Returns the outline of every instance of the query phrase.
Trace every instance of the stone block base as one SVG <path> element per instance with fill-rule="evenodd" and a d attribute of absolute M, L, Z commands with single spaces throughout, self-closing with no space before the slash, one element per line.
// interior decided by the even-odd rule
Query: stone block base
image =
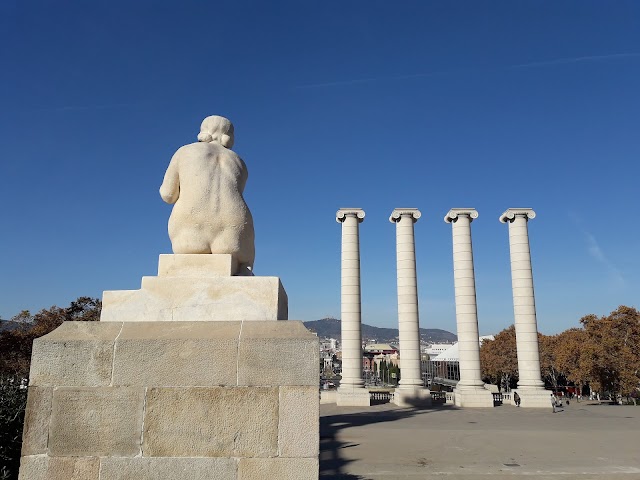
<path fill-rule="evenodd" d="M 20 480 L 145 480 L 252 479 L 257 478 L 318 479 L 319 427 L 318 373 L 319 356 L 318 339 L 299 322 L 67 322 L 53 332 L 34 341 L 20 474 Z"/>
<path fill-rule="evenodd" d="M 542 389 L 533 389 L 529 390 L 525 389 L 517 389 L 512 391 L 511 399 L 512 405 L 516 405 L 513 399 L 514 395 L 517 392 L 521 400 L 521 408 L 547 408 L 551 410 L 552 407 L 550 397 L 551 399 L 551 391 Z"/>
<path fill-rule="evenodd" d="M 320 395 L 320 404 L 336 404 L 337 402 L 337 390 L 333 389 L 335 390 L 321 390 Z"/>
<path fill-rule="evenodd" d="M 143 277 L 140 290 L 105 291 L 103 295 L 101 321 L 108 322 L 173 321 L 229 321 L 252 320 L 286 320 L 288 316 L 288 301 L 286 293 L 278 277 L 232 276 L 238 264 L 233 255 L 160 255 L 157 277 Z"/>
<path fill-rule="evenodd" d="M 454 400 L 456 406 L 466 408 L 494 408 L 493 393 L 482 387 L 477 387 L 479 388 L 454 389 Z"/>
<path fill-rule="evenodd" d="M 370 395 L 368 390 L 364 388 L 350 388 L 340 386 L 337 391 L 336 400 L 337 406 L 370 406 Z"/>
<path fill-rule="evenodd" d="M 403 407 L 430 407 L 432 404 L 430 390 L 425 388 L 419 388 L 412 390 L 395 389 L 393 403 L 398 406 Z"/>
<path fill-rule="evenodd" d="M 124 457 L 51 457 L 44 455 L 22 457 L 19 480 L 177 480 L 223 480 L 227 479 L 244 480 L 317 480 L 319 468 L 318 459 L 305 458 L 301 459 L 291 458 L 192 458 L 140 457 L 136 458 Z"/>

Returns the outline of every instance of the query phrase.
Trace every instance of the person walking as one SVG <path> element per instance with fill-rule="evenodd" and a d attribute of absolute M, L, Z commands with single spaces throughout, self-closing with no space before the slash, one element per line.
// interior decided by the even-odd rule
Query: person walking
<path fill-rule="evenodd" d="M 552 408 L 553 413 L 556 413 L 556 401 L 555 397 L 552 392 L 550 396 L 550 397 Z"/>
<path fill-rule="evenodd" d="M 516 405 L 516 407 L 520 407 L 521 399 L 517 392 L 514 392 L 514 401 Z"/>

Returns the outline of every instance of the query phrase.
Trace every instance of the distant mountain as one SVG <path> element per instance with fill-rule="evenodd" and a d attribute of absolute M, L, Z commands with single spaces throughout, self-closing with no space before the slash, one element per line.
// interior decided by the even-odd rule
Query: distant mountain
<path fill-rule="evenodd" d="M 22 326 L 23 324 L 16 322 L 14 322 L 7 320 L 0 319 L 0 332 L 5 331 L 9 331 L 14 330 Z"/>
<path fill-rule="evenodd" d="M 334 318 L 326 318 L 320 320 L 304 322 L 305 326 L 322 338 L 333 338 L 340 339 L 341 335 L 341 321 Z M 398 343 L 398 329 L 374 327 L 366 324 L 362 324 L 362 335 L 364 339 L 374 339 L 379 343 Z M 429 329 L 421 328 L 420 333 L 421 339 L 426 342 L 439 343 L 448 343 L 457 341 L 457 336 L 449 331 L 438 329 Z"/>

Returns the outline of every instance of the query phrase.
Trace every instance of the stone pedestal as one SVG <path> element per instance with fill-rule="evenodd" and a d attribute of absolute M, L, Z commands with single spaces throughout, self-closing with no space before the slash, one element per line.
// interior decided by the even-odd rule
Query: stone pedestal
<path fill-rule="evenodd" d="M 483 387 L 472 387 L 466 386 L 463 388 L 454 388 L 454 404 L 459 407 L 468 408 L 494 408 L 493 394 Z"/>
<path fill-rule="evenodd" d="M 520 388 L 512 390 L 511 399 L 512 397 L 511 404 L 515 406 L 515 402 L 513 399 L 515 393 L 519 394 L 521 401 L 521 407 L 526 408 L 547 408 L 551 409 L 551 403 L 550 399 L 551 393 L 549 390 L 533 388 Z"/>
<path fill-rule="evenodd" d="M 413 390 L 403 389 L 396 389 L 394 393 L 393 402 L 396 405 L 400 407 L 427 407 L 432 405 L 432 400 L 430 390 L 425 388 L 417 388 Z"/>
<path fill-rule="evenodd" d="M 160 255 L 158 273 L 158 277 L 143 277 L 140 290 L 105 291 L 103 297 L 103 305 L 101 321 L 129 322 L 134 321 L 187 321 L 286 320 L 288 315 L 288 299 L 285 291 L 278 277 L 238 276 L 231 276 L 238 262 L 230 255 L 173 254 L 175 255 Z"/>
<path fill-rule="evenodd" d="M 109 480 L 300 479 L 317 480 L 319 446 L 318 339 L 298 321 L 274 321 L 286 318 L 286 296 L 278 278 L 232 277 L 234 259 L 227 255 L 161 255 L 158 278 L 144 279 L 142 291 L 105 293 L 102 322 L 67 322 L 49 334 L 34 341 L 20 472 L 20 480 Z M 222 312 L 234 321 L 222 321 Z M 156 316 L 161 321 L 145 321 Z M 163 288 L 150 288 L 158 282 Z M 174 314 L 166 313 L 167 304 Z"/>
<path fill-rule="evenodd" d="M 318 478 L 319 413 L 318 408 L 318 340 L 299 322 L 67 322 L 53 332 L 34 342 L 20 476 L 23 480 L 111 479 L 166 479 L 179 480 L 210 479 Z"/>

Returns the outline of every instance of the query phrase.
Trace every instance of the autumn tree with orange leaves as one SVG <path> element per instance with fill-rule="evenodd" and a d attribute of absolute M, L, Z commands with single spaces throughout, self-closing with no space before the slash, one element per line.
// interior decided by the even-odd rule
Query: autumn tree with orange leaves
<path fill-rule="evenodd" d="M 621 306 L 607 316 L 588 315 L 579 320 L 583 328 L 572 328 L 557 335 L 549 336 L 539 334 L 541 373 L 547 385 L 555 389 L 561 383 L 573 383 L 581 390 L 588 383 L 591 388 L 599 392 L 636 398 L 640 396 L 640 312 L 633 307 Z M 493 341 L 484 341 L 480 351 L 483 378 L 499 385 L 513 384 L 518 375 L 517 366 L 515 327 L 511 326 L 498 334 Z"/>

